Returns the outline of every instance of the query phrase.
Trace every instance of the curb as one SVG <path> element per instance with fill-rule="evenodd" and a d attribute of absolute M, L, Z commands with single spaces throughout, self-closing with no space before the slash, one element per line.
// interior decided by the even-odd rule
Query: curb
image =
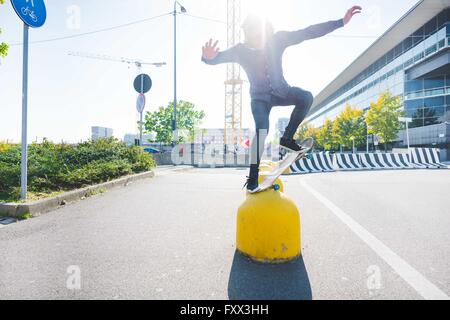
<path fill-rule="evenodd" d="M 18 218 L 25 214 L 30 214 L 34 217 L 39 216 L 39 215 L 56 209 L 69 203 L 78 201 L 89 197 L 97 193 L 101 190 L 109 190 L 116 187 L 122 186 L 126 186 L 132 182 L 155 177 L 155 171 L 149 171 L 143 173 L 127 176 L 114 180 L 100 184 L 91 186 L 61 194 L 57 196 L 40 200 L 33 202 L 21 204 L 22 203 L 8 203 L 0 204 L 0 216 L 6 216 Z"/>

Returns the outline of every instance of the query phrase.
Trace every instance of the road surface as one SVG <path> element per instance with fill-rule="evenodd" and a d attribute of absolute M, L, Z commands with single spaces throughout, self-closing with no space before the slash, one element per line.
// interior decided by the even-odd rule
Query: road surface
<path fill-rule="evenodd" d="M 247 171 L 236 169 L 196 169 L 176 173 L 165 167 L 152 179 L 138 182 L 68 206 L 37 218 L 4 226 L 0 230 L 0 299 L 298 299 L 447 299 L 450 295 L 450 210 L 448 199 L 450 188 L 450 171 L 419 170 L 415 171 L 349 172 L 284 177 L 286 193 L 298 204 L 301 213 L 303 258 L 284 265 L 262 265 L 254 263 L 235 252 L 236 211 L 244 197 L 242 186 Z"/>

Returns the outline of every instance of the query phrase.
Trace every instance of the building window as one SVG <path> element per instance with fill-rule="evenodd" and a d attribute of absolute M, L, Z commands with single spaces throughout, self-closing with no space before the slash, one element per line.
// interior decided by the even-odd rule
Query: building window
<path fill-rule="evenodd" d="M 422 52 L 418 54 L 414 57 L 414 62 L 417 62 L 424 58 L 424 53 Z"/>
<path fill-rule="evenodd" d="M 449 106 L 450 106 L 450 95 L 449 95 L 445 97 L 446 99 L 446 105 Z"/>
<path fill-rule="evenodd" d="M 424 101 L 424 106 L 428 108 L 431 107 L 440 106 L 444 106 L 445 104 L 445 100 L 443 96 L 439 96 L 441 97 L 426 98 Z"/>
<path fill-rule="evenodd" d="M 408 37 L 403 41 L 403 45 L 404 51 L 407 51 L 412 48 L 413 44 L 413 38 L 410 36 Z"/>
<path fill-rule="evenodd" d="M 417 45 L 419 43 L 424 40 L 424 31 L 423 27 L 422 27 L 413 34 L 413 46 Z"/>
<path fill-rule="evenodd" d="M 438 29 L 442 28 L 442 26 L 443 26 L 450 21 L 449 13 L 450 11 L 449 9 L 446 9 L 439 14 L 437 18 L 438 22 Z"/>
<path fill-rule="evenodd" d="M 390 50 L 392 51 L 389 51 L 386 55 L 387 62 L 386 63 L 388 64 L 392 62 L 394 58 L 394 50 Z"/>
<path fill-rule="evenodd" d="M 436 44 L 426 49 L 425 54 L 425 56 L 427 56 L 437 51 L 437 46 Z"/>
<path fill-rule="evenodd" d="M 425 36 L 428 36 L 434 33 L 437 29 L 437 20 L 438 19 L 434 18 L 428 22 L 424 27 Z"/>
<path fill-rule="evenodd" d="M 406 94 L 413 92 L 422 91 L 424 87 L 423 80 L 419 79 L 421 80 L 415 80 L 407 81 L 405 84 L 405 90 Z"/>
<path fill-rule="evenodd" d="M 415 100 L 411 100 L 405 101 L 405 108 L 407 111 L 412 110 L 416 110 L 422 108 L 423 108 L 424 104 L 423 99 L 417 99 Z"/>
<path fill-rule="evenodd" d="M 445 76 L 440 76 L 438 77 L 434 77 L 425 79 L 424 82 L 424 89 L 427 90 L 437 88 L 441 88 L 445 87 Z"/>
<path fill-rule="evenodd" d="M 424 111 L 424 118 L 443 117 L 445 114 L 446 110 L 444 106 L 438 106 L 440 107 L 425 108 Z"/>
<path fill-rule="evenodd" d="M 401 43 L 395 47 L 394 52 L 394 58 L 396 58 L 400 56 L 403 52 L 403 42 Z"/>
<path fill-rule="evenodd" d="M 413 64 L 414 62 L 414 58 L 412 58 L 408 60 L 405 64 L 405 68 Z"/>

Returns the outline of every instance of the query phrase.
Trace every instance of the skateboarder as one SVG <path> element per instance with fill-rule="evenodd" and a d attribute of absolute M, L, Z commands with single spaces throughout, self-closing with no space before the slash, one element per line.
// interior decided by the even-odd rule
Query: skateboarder
<path fill-rule="evenodd" d="M 282 65 L 282 57 L 286 48 L 310 39 L 321 37 L 349 23 L 354 15 L 361 12 L 362 8 L 358 6 L 354 6 L 347 11 L 343 19 L 317 24 L 301 30 L 289 32 L 285 31 L 275 32 L 271 23 L 259 17 L 251 15 L 246 18 L 243 27 L 246 41 L 221 52 L 217 46 L 218 41 L 209 40 L 202 49 L 203 50 L 202 61 L 210 65 L 215 65 L 223 63 L 239 63 L 246 72 L 250 83 L 251 106 L 256 128 L 256 134 L 252 144 L 250 172 L 246 185 L 248 190 L 255 190 L 258 186 L 258 180 L 260 160 L 264 151 L 264 145 L 269 129 L 269 115 L 273 106 L 295 106 L 288 125 L 283 136 L 280 141 L 280 148 L 295 152 L 301 151 L 301 147 L 294 141 L 294 136 L 299 126 L 308 114 L 313 102 L 313 95 L 309 92 L 299 88 L 290 86 L 284 79 Z"/>

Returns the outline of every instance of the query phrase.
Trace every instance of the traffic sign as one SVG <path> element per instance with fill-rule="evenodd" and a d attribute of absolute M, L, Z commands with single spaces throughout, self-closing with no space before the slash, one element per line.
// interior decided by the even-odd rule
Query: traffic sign
<path fill-rule="evenodd" d="M 375 146 L 378 146 L 379 144 L 380 139 L 379 139 L 378 135 L 373 135 L 374 143 Z"/>
<path fill-rule="evenodd" d="M 399 120 L 401 122 L 412 123 L 413 121 L 413 119 L 412 118 L 400 117 Z"/>
<path fill-rule="evenodd" d="M 137 99 L 136 106 L 138 112 L 141 113 L 144 111 L 146 102 L 146 98 L 144 94 L 139 94 L 139 95 Z"/>
<path fill-rule="evenodd" d="M 134 87 L 137 92 L 142 94 L 146 93 L 151 90 L 152 85 L 152 81 L 149 75 L 145 74 L 139 74 L 134 81 Z"/>
<path fill-rule="evenodd" d="M 38 28 L 44 25 L 46 20 L 47 15 L 46 8 L 45 4 L 43 0 L 11 0 L 12 5 L 15 11 L 22 21 L 27 25 L 34 28 Z"/>
<path fill-rule="evenodd" d="M 27 197 L 28 155 L 27 143 L 28 121 L 28 65 L 29 43 L 29 27 L 38 28 L 44 25 L 46 21 L 47 14 L 44 0 L 11 0 L 11 3 L 16 13 L 23 22 L 23 46 L 22 91 L 22 119 L 21 160 L 21 199 L 26 201 Z"/>

